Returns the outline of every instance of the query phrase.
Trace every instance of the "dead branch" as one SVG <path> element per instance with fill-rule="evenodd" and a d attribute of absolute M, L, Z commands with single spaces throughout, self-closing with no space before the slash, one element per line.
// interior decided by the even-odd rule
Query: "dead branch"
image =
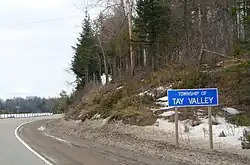
<path fill-rule="evenodd" d="M 227 58 L 236 60 L 242 62 L 244 62 L 244 60 L 237 58 L 229 56 L 227 56 L 224 54 L 223 54 L 216 52 L 205 49 L 202 50 L 205 51 L 219 56 Z"/>

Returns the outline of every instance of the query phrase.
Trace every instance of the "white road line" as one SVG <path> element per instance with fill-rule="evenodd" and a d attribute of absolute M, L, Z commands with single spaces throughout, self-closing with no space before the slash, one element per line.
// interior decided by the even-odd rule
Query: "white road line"
<path fill-rule="evenodd" d="M 45 134 L 45 135 L 58 141 L 66 144 L 71 146 L 73 145 L 69 142 L 63 139 L 50 135 L 46 133 Z"/>
<path fill-rule="evenodd" d="M 22 140 L 18 134 L 18 130 L 24 125 L 32 122 L 31 120 L 30 122 L 24 123 L 18 126 L 15 130 L 15 135 L 18 140 L 29 150 L 44 162 L 45 162 L 46 165 L 54 165 L 50 162 L 45 158 L 32 149 L 29 145 Z"/>

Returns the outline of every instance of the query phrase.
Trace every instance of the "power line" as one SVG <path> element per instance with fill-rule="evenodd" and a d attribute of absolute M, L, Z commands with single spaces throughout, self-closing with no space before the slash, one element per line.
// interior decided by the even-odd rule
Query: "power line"
<path fill-rule="evenodd" d="M 18 24 L 8 25 L 6 26 L 7 28 L 18 27 L 31 25 L 45 23 L 56 22 L 66 20 L 77 18 L 82 17 L 81 15 L 77 15 L 77 16 L 66 17 L 62 18 L 58 18 L 47 20 L 45 20 L 30 22 Z"/>

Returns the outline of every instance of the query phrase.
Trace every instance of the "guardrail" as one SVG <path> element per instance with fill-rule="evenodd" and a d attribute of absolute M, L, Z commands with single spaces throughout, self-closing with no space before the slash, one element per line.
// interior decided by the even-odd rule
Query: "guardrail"
<path fill-rule="evenodd" d="M 49 116 L 54 114 L 52 113 L 24 113 L 20 114 L 0 114 L 0 119 L 11 118 L 25 118 L 34 117 L 45 116 Z"/>

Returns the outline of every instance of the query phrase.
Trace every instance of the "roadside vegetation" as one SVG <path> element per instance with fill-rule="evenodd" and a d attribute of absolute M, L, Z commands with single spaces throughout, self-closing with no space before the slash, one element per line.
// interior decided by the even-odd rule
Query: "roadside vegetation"
<path fill-rule="evenodd" d="M 249 126 L 250 116 L 250 42 L 250 5 L 248 0 L 233 0 L 220 1 L 212 0 L 208 2 L 204 0 L 196 1 L 156 1 L 138 0 L 134 3 L 128 3 L 124 1 L 104 1 L 101 3 L 106 5 L 105 9 L 101 11 L 97 18 L 90 19 L 89 13 L 86 9 L 81 32 L 77 40 L 77 44 L 72 47 L 74 52 L 70 69 L 75 75 L 76 79 L 74 83 L 76 85 L 75 92 L 69 96 L 62 96 L 58 106 L 61 112 L 65 112 L 65 120 L 85 120 L 95 117 L 108 118 L 112 121 L 119 120 L 126 124 L 145 126 L 154 124 L 164 111 L 157 111 L 160 107 L 156 100 L 166 95 L 167 88 L 196 88 L 215 87 L 219 88 L 220 106 L 213 109 L 214 116 L 221 115 L 225 116 L 227 121 L 238 126 Z M 199 125 L 199 119 L 195 114 L 196 109 L 186 108 L 180 115 L 180 120 L 193 119 L 193 126 Z M 241 112 L 236 115 L 224 115 L 222 110 L 226 107 L 233 107 Z M 215 117 L 213 124 L 218 124 Z"/>

